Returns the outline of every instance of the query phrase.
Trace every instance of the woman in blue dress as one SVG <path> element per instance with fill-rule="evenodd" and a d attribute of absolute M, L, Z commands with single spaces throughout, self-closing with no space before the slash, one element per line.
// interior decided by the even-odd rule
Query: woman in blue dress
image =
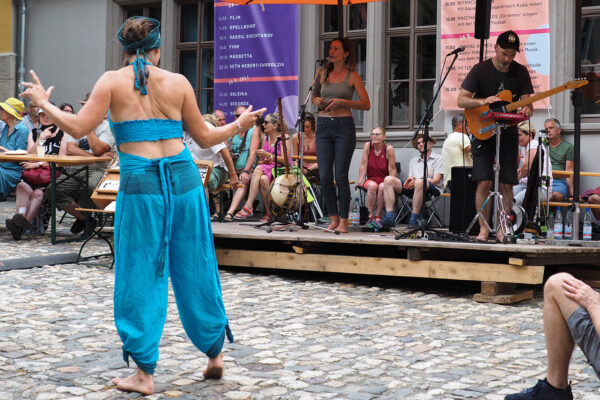
<path fill-rule="evenodd" d="M 239 131 L 251 128 L 264 109 L 253 112 L 251 106 L 235 122 L 209 130 L 200 113 L 192 87 L 186 77 L 156 67 L 160 58 L 160 23 L 152 18 L 132 17 L 123 24 L 117 34 L 129 65 L 119 70 L 105 72 L 95 85 L 88 101 L 76 115 L 63 112 L 49 102 L 52 86 L 46 91 L 32 70 L 33 83 L 23 83 L 26 88 L 24 94 L 48 114 L 60 128 L 78 139 L 98 125 L 108 110 L 119 153 L 120 165 L 120 182 L 115 219 L 115 247 L 116 251 L 114 305 L 115 322 L 123 344 L 124 360 L 133 359 L 139 370 L 127 379 L 117 378 L 113 380 L 119 389 L 149 394 L 154 392 L 153 375 L 158 359 L 158 346 L 167 312 L 168 280 L 170 276 L 183 327 L 195 346 L 209 357 L 208 366 L 203 372 L 206 378 L 221 378 L 223 370 L 221 351 L 225 336 L 232 340 L 223 302 L 210 222 L 210 216 L 200 175 L 182 139 L 182 120 L 190 136 L 204 148 L 222 142 Z"/>
<path fill-rule="evenodd" d="M 11 96 L 4 102 L 0 102 L 0 132 L 0 151 L 26 150 L 29 130 L 22 120 L 21 114 L 25 108 L 23 102 Z M 23 169 L 19 163 L 0 163 L 0 201 L 5 201 L 12 190 L 14 190 L 20 179 Z"/>

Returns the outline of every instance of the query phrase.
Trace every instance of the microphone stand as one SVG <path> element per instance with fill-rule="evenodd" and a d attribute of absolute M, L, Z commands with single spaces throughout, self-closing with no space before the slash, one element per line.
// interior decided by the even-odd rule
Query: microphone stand
<path fill-rule="evenodd" d="M 306 108 L 308 103 L 312 96 L 313 90 L 323 66 L 325 65 L 326 61 L 322 60 L 318 60 L 319 66 L 312 83 L 308 90 L 304 103 L 300 107 L 298 115 L 299 116 L 295 126 L 299 135 L 299 179 L 300 191 L 298 212 L 298 216 L 295 223 L 303 229 L 308 229 L 309 225 L 304 223 L 302 210 L 305 185 L 304 184 L 303 166 L 304 154 L 304 129 L 306 118 Z M 337 234 L 340 233 L 337 231 L 318 226 L 316 223 L 309 226 L 312 227 Z M 316 196 L 313 201 L 317 201 Z"/>
<path fill-rule="evenodd" d="M 461 236 L 438 230 L 430 229 L 428 229 L 428 223 L 424 218 L 424 207 L 428 192 L 429 185 L 427 180 L 428 174 L 428 153 L 429 131 L 429 126 L 431 119 L 429 115 L 445 81 L 458 57 L 459 52 L 456 52 L 450 65 L 447 69 L 434 95 L 429 103 L 427 108 L 424 113 L 420 122 L 412 137 L 413 142 L 416 139 L 422 127 L 423 130 L 424 151 L 422 155 L 424 159 L 423 172 L 423 194 L 421 208 L 420 207 L 418 223 L 419 227 L 400 234 L 395 235 L 396 240 L 402 238 L 413 237 L 416 233 L 420 231 L 421 238 L 430 239 L 436 238 L 454 240 L 465 240 Z M 430 236 L 425 230 L 429 230 Z"/>

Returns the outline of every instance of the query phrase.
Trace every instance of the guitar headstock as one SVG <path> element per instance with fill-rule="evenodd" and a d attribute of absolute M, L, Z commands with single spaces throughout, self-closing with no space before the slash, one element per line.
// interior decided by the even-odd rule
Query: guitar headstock
<path fill-rule="evenodd" d="M 590 82 L 587 79 L 583 78 L 577 78 L 579 79 L 569 81 L 564 84 L 564 85 L 566 88 L 567 89 L 573 89 L 581 87 L 586 85 Z"/>

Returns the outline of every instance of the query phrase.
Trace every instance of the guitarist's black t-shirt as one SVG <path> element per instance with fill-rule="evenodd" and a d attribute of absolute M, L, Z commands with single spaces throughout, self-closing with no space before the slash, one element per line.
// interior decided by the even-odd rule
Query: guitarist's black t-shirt
<path fill-rule="evenodd" d="M 491 58 L 475 65 L 471 70 L 461 85 L 462 88 L 474 94 L 475 98 L 484 98 L 495 95 L 504 90 L 510 90 L 513 95 L 513 102 L 519 100 L 522 94 L 533 94 L 534 92 L 529 74 L 526 67 L 514 61 L 510 64 L 508 73 L 499 72 L 493 65 Z"/>

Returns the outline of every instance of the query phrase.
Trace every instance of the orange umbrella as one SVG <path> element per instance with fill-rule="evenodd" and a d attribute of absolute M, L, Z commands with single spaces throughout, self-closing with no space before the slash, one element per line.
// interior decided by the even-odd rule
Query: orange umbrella
<path fill-rule="evenodd" d="M 222 0 L 224 1 L 241 5 L 256 4 L 310 4 L 333 5 L 338 5 L 339 36 L 343 37 L 343 6 L 348 5 L 371 2 L 378 1 L 383 1 L 381 0 Z"/>

